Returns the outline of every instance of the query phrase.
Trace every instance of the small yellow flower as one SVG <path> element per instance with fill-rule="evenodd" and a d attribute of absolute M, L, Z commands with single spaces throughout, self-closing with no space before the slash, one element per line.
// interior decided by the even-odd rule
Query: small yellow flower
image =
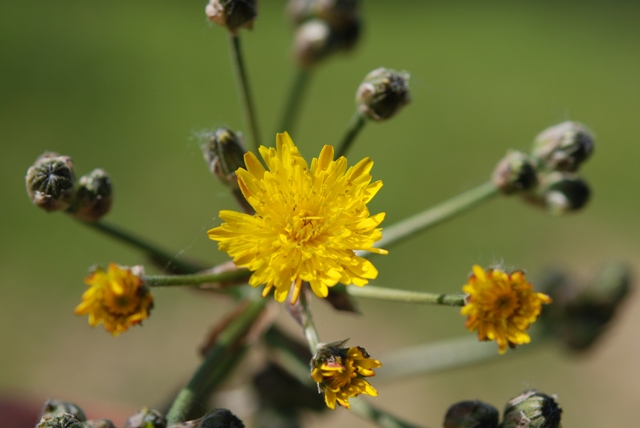
<path fill-rule="evenodd" d="M 465 326 L 471 331 L 478 330 L 478 339 L 482 341 L 489 340 L 495 340 L 498 345 L 500 354 L 504 354 L 508 346 L 513 348 L 517 345 L 529 343 L 531 339 L 526 332 L 530 324 L 534 323 L 541 311 L 542 304 L 547 304 L 552 302 L 550 297 L 542 293 L 535 292 L 532 285 L 527 281 L 522 271 L 516 271 L 510 274 L 498 269 L 490 269 L 486 272 L 481 266 L 475 265 L 467 284 L 463 286 L 463 291 L 467 293 L 466 304 L 461 310 L 461 314 L 468 316 Z"/>
<path fill-rule="evenodd" d="M 311 361 L 311 377 L 318 385 L 319 391 L 324 391 L 326 404 L 331 410 L 335 409 L 336 402 L 340 405 L 348 409 L 350 408 L 349 398 L 358 396 L 360 394 L 366 394 L 374 397 L 378 395 L 377 390 L 371 386 L 365 378 L 376 375 L 372 369 L 381 367 L 381 363 L 377 360 L 371 359 L 365 349 L 360 347 L 338 348 L 345 342 L 339 342 L 327 345 L 319 350 Z"/>
<path fill-rule="evenodd" d="M 372 247 L 383 236 L 379 227 L 385 214 L 370 215 L 367 205 L 383 185 L 381 181 L 371 182 L 372 161 L 366 158 L 347 170 L 347 160 L 343 157 L 333 161 L 334 148 L 325 144 L 318 158 L 313 158 L 310 169 L 288 134 L 277 134 L 277 149 L 260 147 L 260 152 L 270 170 L 265 169 L 256 156 L 249 152 L 244 157 L 246 168 L 237 169 L 238 183 L 245 198 L 255 211 L 253 215 L 224 210 L 219 212 L 224 224 L 208 231 L 209 238 L 218 242 L 219 249 L 228 253 L 237 265 L 253 272 L 248 284 L 256 287 L 264 284 L 263 298 L 275 287 L 275 299 L 280 302 L 284 301 L 292 288 L 291 304 L 297 301 L 303 282 L 308 282 L 316 295 L 324 299 L 328 294 L 328 288 L 340 283 L 362 286 L 377 277 L 378 272 L 371 262 L 354 254 L 358 249 L 385 255 L 388 251 Z"/>
<path fill-rule="evenodd" d="M 93 327 L 102 323 L 105 330 L 115 336 L 126 331 L 129 327 L 140 323 L 149 316 L 150 311 L 153 307 L 153 297 L 141 279 L 142 269 L 135 267 L 131 269 L 121 267 L 115 264 L 110 264 L 107 271 L 98 268 L 89 276 L 84 281 L 90 288 L 84 292 L 81 303 L 75 309 L 75 315 L 89 315 L 89 324 Z"/>

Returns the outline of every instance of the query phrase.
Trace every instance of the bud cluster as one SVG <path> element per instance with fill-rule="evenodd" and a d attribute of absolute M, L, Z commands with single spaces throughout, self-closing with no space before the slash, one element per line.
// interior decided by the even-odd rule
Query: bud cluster
<path fill-rule="evenodd" d="M 585 126 L 577 122 L 567 121 L 544 130 L 536 137 L 530 154 L 517 151 L 509 151 L 496 167 L 492 178 L 497 187 L 505 194 L 522 194 L 526 201 L 543 208 L 553 215 L 562 215 L 566 213 L 579 210 L 586 205 L 590 197 L 590 189 L 587 183 L 576 174 L 583 162 L 587 160 L 594 150 L 594 138 Z"/>
<path fill-rule="evenodd" d="M 35 205 L 49 212 L 64 210 L 69 213 L 85 221 L 97 221 L 110 210 L 112 202 L 112 185 L 108 174 L 103 169 L 96 169 L 76 180 L 73 161 L 69 156 L 63 156 L 53 152 L 44 152 L 28 170 L 26 176 L 26 186 L 29 197 Z"/>
<path fill-rule="evenodd" d="M 454 404 L 448 410 L 445 417 L 444 428 L 559 428 L 562 410 L 556 402 L 554 396 L 550 396 L 530 390 L 512 399 L 506 404 L 503 414 L 503 422 L 499 425 L 499 411 L 491 405 L 478 401 L 465 401 Z"/>
<path fill-rule="evenodd" d="M 361 31 L 361 21 L 359 11 L 359 0 L 290 0 L 288 6 L 288 14 L 296 28 L 294 47 L 294 56 L 297 62 L 304 68 L 311 68 L 331 54 L 342 51 L 347 51 L 354 47 L 359 39 Z"/>

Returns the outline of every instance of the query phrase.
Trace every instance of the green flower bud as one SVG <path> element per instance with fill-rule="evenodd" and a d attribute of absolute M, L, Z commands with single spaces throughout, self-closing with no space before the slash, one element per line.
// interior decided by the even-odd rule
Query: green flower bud
<path fill-rule="evenodd" d="M 51 417 L 55 416 L 59 414 L 65 413 L 73 415 L 76 419 L 82 422 L 86 420 L 86 416 L 84 412 L 80 407 L 73 403 L 60 400 L 47 400 L 44 405 L 41 411 L 40 418 Z"/>
<path fill-rule="evenodd" d="M 537 183 L 537 178 L 534 165 L 532 160 L 527 154 L 517 151 L 509 151 L 505 157 L 500 161 L 493 172 L 492 181 L 504 194 L 511 194 L 532 188 Z"/>
<path fill-rule="evenodd" d="M 549 128 L 545 130 L 536 137 L 533 145 L 532 156 L 538 158 L 546 167 L 551 170 L 573 172 L 577 171 L 582 163 L 591 155 L 594 149 L 594 139 L 592 133 L 583 125 L 577 122 L 568 121 Z"/>
<path fill-rule="evenodd" d="M 245 150 L 243 142 L 240 136 L 236 134 L 228 128 L 220 128 L 208 136 L 208 142 L 202 145 L 202 149 L 205 160 L 208 163 L 211 173 L 215 176 L 225 185 L 233 189 L 238 189 L 237 177 L 235 172 L 239 168 L 245 168 L 244 158 Z"/>
<path fill-rule="evenodd" d="M 97 419 L 95 420 L 90 420 L 85 422 L 84 427 L 85 428 L 116 428 L 112 421 L 111 421 L 107 419 Z"/>
<path fill-rule="evenodd" d="M 201 420 L 197 428 L 243 428 L 245 427 L 244 423 L 231 412 L 226 409 L 215 409 L 215 410 L 206 414 Z"/>
<path fill-rule="evenodd" d="M 382 121 L 390 118 L 400 110 L 400 108 L 409 103 L 410 99 L 408 87 L 409 74 L 405 72 L 398 72 L 381 67 L 370 72 L 365 78 L 363 82 L 358 89 L 356 95 L 356 101 L 358 108 L 362 115 L 376 121 Z"/>
<path fill-rule="evenodd" d="M 109 212 L 112 204 L 112 184 L 109 176 L 103 169 L 95 169 L 90 173 L 85 175 L 80 178 L 76 195 L 76 199 L 74 204 L 70 211 L 74 215 L 79 218 L 91 222 L 96 221 Z"/>
<path fill-rule="evenodd" d="M 325 21 L 318 19 L 312 19 L 301 24 L 296 30 L 294 46 L 294 57 L 300 66 L 306 68 L 310 68 L 318 63 L 332 52 L 331 32 L 331 28 Z"/>
<path fill-rule="evenodd" d="M 237 34 L 238 28 L 245 28 L 252 29 L 254 20 L 257 16 L 257 0 L 210 0 L 205 9 L 205 13 L 210 21 L 225 27 L 229 30 L 231 34 Z"/>
<path fill-rule="evenodd" d="M 139 412 L 127 419 L 124 428 L 165 428 L 167 424 L 167 420 L 161 413 L 156 410 L 147 408 L 143 408 Z"/>
<path fill-rule="evenodd" d="M 552 173 L 545 178 L 541 187 L 541 191 L 544 196 L 545 206 L 548 212 L 553 215 L 562 215 L 570 212 L 577 211 L 584 207 L 588 201 L 591 193 L 588 184 L 580 178 L 567 173 Z"/>
<path fill-rule="evenodd" d="M 562 410 L 558 405 L 553 397 L 530 390 L 510 400 L 505 407 L 502 428 L 559 428 L 561 419 Z"/>
<path fill-rule="evenodd" d="M 73 201 L 74 197 L 75 176 L 73 168 L 73 163 L 71 158 L 67 156 L 61 156 L 56 153 L 50 152 L 44 152 L 27 171 L 26 180 L 27 191 L 31 200 L 35 205 L 48 211 L 54 211 L 67 209 Z"/>
<path fill-rule="evenodd" d="M 497 409 L 490 405 L 476 400 L 477 401 L 465 401 L 454 404 L 449 408 L 445 417 L 444 428 L 494 428 L 498 426 L 499 418 L 499 413 Z"/>
<path fill-rule="evenodd" d="M 36 424 L 35 428 L 84 428 L 84 423 L 76 418 L 76 416 L 70 413 L 62 413 L 52 416 L 48 416 L 42 417 L 40 421 Z"/>

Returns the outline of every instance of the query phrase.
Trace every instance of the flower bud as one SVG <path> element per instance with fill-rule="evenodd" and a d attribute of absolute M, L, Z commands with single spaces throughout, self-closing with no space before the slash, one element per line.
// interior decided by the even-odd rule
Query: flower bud
<path fill-rule="evenodd" d="M 245 167 L 244 159 L 243 157 L 246 151 L 242 139 L 228 128 L 220 128 L 208 137 L 208 143 L 202 144 L 202 149 L 205 160 L 209 165 L 211 173 L 215 176 L 225 185 L 233 189 L 238 189 L 236 169 Z"/>
<path fill-rule="evenodd" d="M 444 428 L 494 428 L 498 426 L 499 418 L 499 414 L 497 409 L 490 405 L 476 400 L 477 401 L 465 401 L 454 404 L 449 408 L 445 417 Z"/>
<path fill-rule="evenodd" d="M 71 213 L 80 219 L 91 222 L 96 221 L 109 212 L 112 204 L 112 184 L 109 176 L 103 169 L 95 169 L 90 173 L 85 175 L 80 178 L 76 195 L 75 203 L 71 209 Z"/>
<path fill-rule="evenodd" d="M 504 194 L 511 194 L 532 188 L 537 183 L 537 178 L 534 165 L 532 160 L 527 154 L 517 151 L 510 151 L 498 164 L 493 172 L 492 181 Z"/>
<path fill-rule="evenodd" d="M 139 412 L 127 419 L 124 428 L 165 428 L 167 424 L 166 418 L 162 414 L 156 410 L 147 408 L 143 408 Z"/>
<path fill-rule="evenodd" d="M 311 68 L 327 56 L 332 52 L 331 39 L 331 28 L 325 21 L 318 19 L 312 19 L 301 24 L 296 30 L 294 46 L 294 57 L 301 67 Z"/>
<path fill-rule="evenodd" d="M 361 114 L 375 121 L 380 121 L 391 118 L 400 108 L 409 103 L 410 99 L 408 87 L 409 74 L 405 72 L 398 72 L 381 67 L 370 72 L 365 78 L 363 82 L 358 89 L 356 95 L 356 103 Z"/>
<path fill-rule="evenodd" d="M 583 125 L 577 122 L 568 121 L 549 128 L 545 130 L 536 137 L 533 146 L 532 155 L 540 160 L 547 168 L 551 170 L 573 172 L 577 171 L 582 163 L 591 155 L 594 149 L 594 138 L 590 131 Z"/>
<path fill-rule="evenodd" d="M 359 0 L 315 0 L 315 11 L 317 16 L 330 24 L 332 28 L 338 29 L 343 28 L 349 25 L 354 21 L 359 20 Z"/>
<path fill-rule="evenodd" d="M 62 413 L 52 416 L 48 416 L 42 417 L 38 423 L 36 424 L 35 428 L 84 428 L 84 423 L 77 418 L 73 414 L 69 413 Z"/>
<path fill-rule="evenodd" d="M 315 8 L 316 0 L 289 0 L 286 9 L 287 14 L 291 20 L 293 24 L 297 26 L 306 20 L 312 18 L 315 13 Z"/>
<path fill-rule="evenodd" d="M 226 409 L 215 409 L 215 410 L 206 414 L 201 420 L 197 428 L 244 428 L 245 426 L 243 422 L 230 411 Z"/>
<path fill-rule="evenodd" d="M 541 191 L 544 196 L 545 206 L 547 210 L 550 214 L 558 216 L 570 212 L 577 211 L 584 207 L 590 198 L 590 189 L 587 183 L 580 178 L 569 174 L 555 172 L 548 175 L 545 179 L 541 187 Z"/>
<path fill-rule="evenodd" d="M 231 34 L 237 34 L 238 28 L 245 28 L 252 29 L 254 20 L 257 16 L 257 0 L 210 0 L 205 9 L 205 13 L 210 21 L 225 27 L 229 30 Z"/>
<path fill-rule="evenodd" d="M 82 422 L 86 420 L 86 416 L 84 412 L 80 407 L 73 403 L 60 400 L 47 400 L 44 405 L 41 411 L 40 418 L 51 417 L 55 416 L 59 414 L 66 413 L 73 415 L 77 420 Z"/>
<path fill-rule="evenodd" d="M 85 422 L 84 427 L 85 428 L 116 428 L 116 427 L 111 420 L 105 419 L 97 419 L 95 420 L 89 420 Z"/>
<path fill-rule="evenodd" d="M 553 397 L 531 390 L 514 398 L 508 402 L 505 408 L 502 428 L 556 428 L 560 427 L 562 409 L 558 405 Z"/>
<path fill-rule="evenodd" d="M 31 200 L 35 205 L 48 211 L 55 211 L 67 209 L 73 201 L 74 197 L 75 175 L 73 169 L 73 163 L 71 158 L 67 156 L 61 156 L 56 153 L 50 152 L 44 152 L 27 171 L 26 180 L 27 191 Z"/>

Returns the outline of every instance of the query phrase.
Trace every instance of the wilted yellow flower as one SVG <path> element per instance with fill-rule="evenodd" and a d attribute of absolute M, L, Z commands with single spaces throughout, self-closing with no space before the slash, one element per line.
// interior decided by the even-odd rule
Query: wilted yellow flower
<path fill-rule="evenodd" d="M 364 394 L 372 396 L 378 396 L 377 390 L 371 386 L 365 378 L 376 375 L 372 369 L 381 367 L 381 363 L 377 360 L 371 359 L 365 349 L 360 347 L 340 348 L 344 341 L 332 344 L 326 345 L 317 352 L 311 362 L 311 377 L 318 384 L 319 390 L 325 392 L 325 402 L 330 409 L 335 409 L 336 402 L 340 405 L 348 409 L 350 408 L 349 398 Z"/>
<path fill-rule="evenodd" d="M 103 328 L 114 336 L 126 331 L 129 327 L 138 324 L 149 316 L 150 311 L 153 307 L 153 298 L 140 277 L 142 273 L 141 267 L 135 267 L 131 269 L 121 267 L 115 264 L 110 264 L 107 271 L 98 268 L 89 276 L 85 279 L 85 283 L 90 287 L 82 296 L 82 301 L 75 309 L 76 315 L 89 315 L 89 325 L 94 326 L 103 323 Z"/>
<path fill-rule="evenodd" d="M 291 304 L 297 301 L 303 281 L 308 282 L 316 295 L 323 298 L 328 295 L 328 288 L 338 283 L 364 286 L 379 273 L 370 261 L 355 255 L 357 249 L 385 255 L 388 251 L 372 247 L 382 236 L 379 226 L 385 214 L 370 215 L 367 204 L 383 185 L 381 181 L 371 182 L 370 171 L 374 163 L 367 157 L 347 170 L 347 160 L 343 156 L 334 161 L 334 148 L 325 144 L 318 158 L 312 160 L 310 169 L 287 133 L 277 134 L 277 149 L 260 147 L 260 152 L 270 170 L 265 169 L 255 155 L 246 152 L 244 159 L 247 169 L 239 168 L 236 172 L 241 191 L 256 213 L 252 215 L 225 210 L 219 212 L 224 224 L 208 231 L 209 239 L 219 241 L 219 249 L 228 253 L 237 265 L 253 272 L 248 283 L 255 287 L 265 284 L 262 295 L 266 297 L 275 286 L 275 300 L 283 302 L 292 288 Z"/>
<path fill-rule="evenodd" d="M 498 345 L 500 354 L 504 354 L 508 347 L 529 343 L 531 339 L 526 332 L 530 324 L 535 322 L 541 310 L 541 305 L 551 303 L 551 298 L 543 293 L 534 292 L 532 285 L 526 280 L 522 271 L 516 271 L 510 274 L 498 269 L 490 269 L 486 272 L 482 267 L 475 265 L 467 284 L 463 286 L 463 291 L 467 293 L 466 304 L 461 310 L 461 314 L 468 316 L 465 326 L 471 331 L 478 330 L 478 339 L 482 341 L 489 340 L 495 340 Z"/>

